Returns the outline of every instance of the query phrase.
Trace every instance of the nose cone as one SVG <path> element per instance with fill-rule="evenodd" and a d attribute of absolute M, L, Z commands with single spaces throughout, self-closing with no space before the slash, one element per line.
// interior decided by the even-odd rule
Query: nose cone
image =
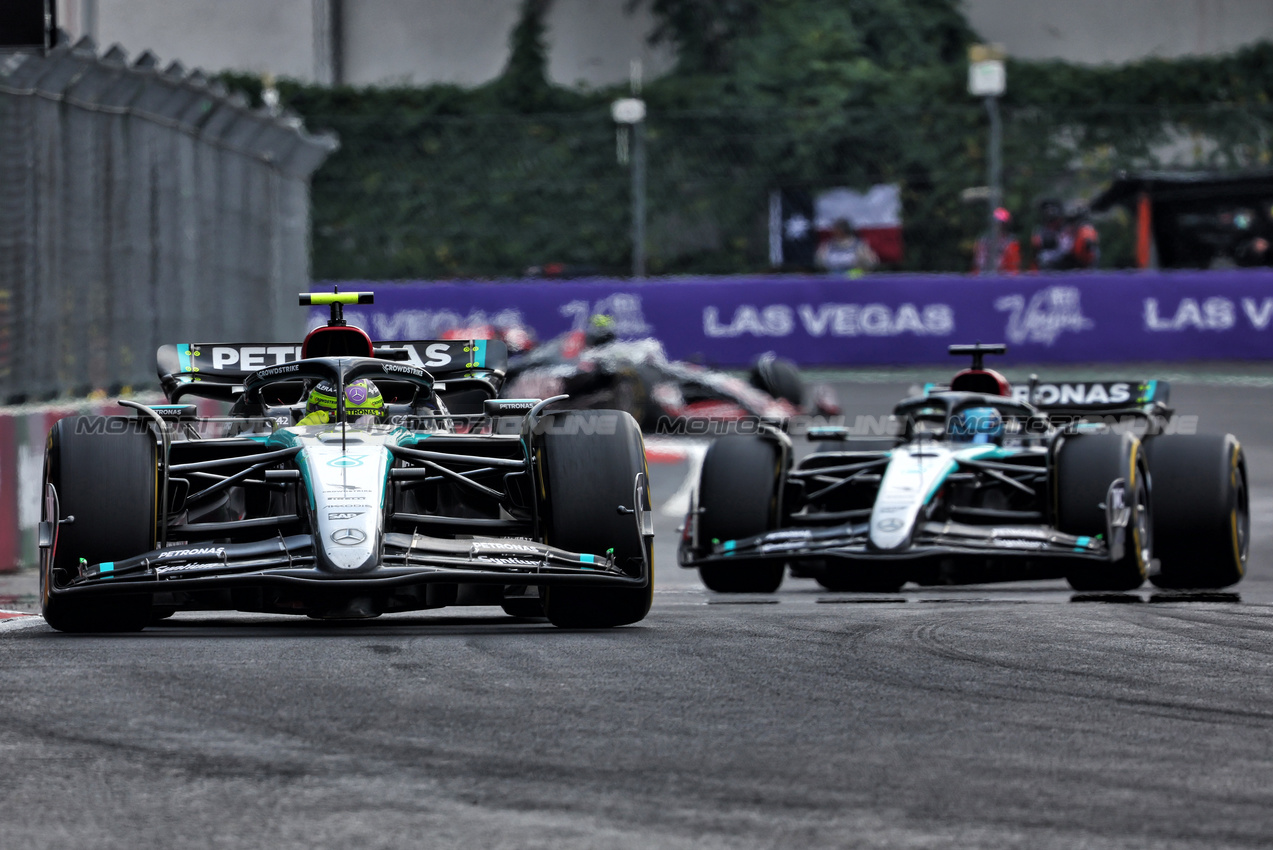
<path fill-rule="evenodd" d="M 318 549 L 320 561 L 324 561 L 326 566 L 338 572 L 347 572 L 371 569 L 379 562 L 380 544 L 379 533 L 368 534 L 364 529 L 354 525 L 350 525 L 325 532 L 323 543 Z"/>
<path fill-rule="evenodd" d="M 378 445 L 349 445 L 343 449 L 339 444 L 307 446 L 302 456 L 313 498 L 316 544 L 319 566 L 331 572 L 343 574 L 372 570 L 379 564 L 383 545 L 383 500 L 390 458 L 388 450 Z"/>
<path fill-rule="evenodd" d="M 868 539 L 871 548 L 881 551 L 900 551 L 909 547 L 921 512 L 936 489 L 955 466 L 950 450 L 936 445 L 924 445 L 897 449 L 892 455 L 882 480 L 871 515 Z"/>

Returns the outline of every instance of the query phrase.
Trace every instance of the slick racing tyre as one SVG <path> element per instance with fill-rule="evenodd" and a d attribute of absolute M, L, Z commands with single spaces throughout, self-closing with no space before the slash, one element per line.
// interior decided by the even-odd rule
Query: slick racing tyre
<path fill-rule="evenodd" d="M 751 537 L 775 529 L 777 524 L 778 485 L 781 473 L 781 453 L 776 442 L 752 435 L 730 435 L 717 440 L 709 448 L 703 462 L 698 491 L 698 535 L 701 545 L 706 548 L 722 541 Z M 783 562 L 750 562 L 741 560 L 736 563 L 718 563 L 700 566 L 699 571 L 704 585 L 717 592 L 750 593 L 771 593 L 778 589 L 784 578 L 785 566 Z"/>
<path fill-rule="evenodd" d="M 68 521 L 56 528 L 55 548 L 42 550 L 40 572 L 42 614 L 50 626 L 62 632 L 116 632 L 140 630 L 152 621 L 152 598 L 150 594 L 60 598 L 51 592 L 77 574 L 81 559 L 90 564 L 119 560 L 145 553 L 155 547 L 159 488 L 156 438 L 145 424 L 126 417 L 85 416 L 59 420 L 50 431 L 45 455 L 45 521 L 54 520 L 48 513 L 48 483 L 56 489 L 60 518 Z"/>
<path fill-rule="evenodd" d="M 636 422 L 627 412 L 611 410 L 594 411 L 567 411 L 547 414 L 541 422 L 544 430 L 536 439 L 540 505 L 545 543 L 574 552 L 600 555 L 613 548 L 616 561 L 629 575 L 637 576 L 642 568 L 643 551 L 651 566 L 649 586 L 640 589 L 555 586 L 545 588 L 543 614 L 556 626 L 568 628 L 606 628 L 638 622 L 648 614 L 653 598 L 653 551 L 647 548 L 632 513 L 620 513 L 620 508 L 632 509 L 636 476 L 646 471 L 643 440 Z M 644 510 L 651 510 L 647 495 Z"/>
<path fill-rule="evenodd" d="M 805 393 L 803 380 L 797 367 L 792 361 L 768 353 L 760 357 L 752 368 L 749 376 L 751 385 L 765 392 L 774 398 L 785 400 L 799 408 L 803 403 Z"/>
<path fill-rule="evenodd" d="M 1146 577 L 1153 550 L 1153 528 L 1150 508 L 1147 464 L 1140 441 L 1130 434 L 1101 433 L 1064 436 L 1056 455 L 1054 481 L 1054 500 L 1058 530 L 1069 534 L 1104 538 L 1107 532 L 1106 505 L 1111 484 L 1117 480 L 1123 480 L 1125 500 L 1131 511 L 1126 531 L 1123 557 L 1114 563 L 1086 563 L 1073 567 L 1065 578 L 1078 591 L 1127 591 L 1139 587 Z"/>
<path fill-rule="evenodd" d="M 1153 490 L 1155 553 L 1161 569 L 1149 577 L 1157 587 L 1210 589 L 1226 587 L 1239 582 L 1245 573 L 1249 536 L 1248 487 L 1244 453 L 1236 437 L 1229 435 L 1166 435 L 1151 437 L 1146 443 Z"/>

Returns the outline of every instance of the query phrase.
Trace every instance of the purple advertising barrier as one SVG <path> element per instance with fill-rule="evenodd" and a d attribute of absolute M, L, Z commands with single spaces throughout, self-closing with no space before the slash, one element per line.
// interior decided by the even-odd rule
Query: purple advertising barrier
<path fill-rule="evenodd" d="M 446 329 L 478 325 L 529 326 L 541 340 L 585 325 L 591 315 L 604 312 L 614 318 L 620 336 L 660 338 L 672 359 L 696 357 L 721 366 L 746 366 L 761 352 L 772 350 L 803 365 L 850 366 L 941 362 L 951 343 L 1006 342 L 1011 363 L 1273 359 L 1273 269 L 1246 270 L 1056 274 L 982 278 L 951 275 L 877 275 L 854 279 L 825 276 L 749 276 L 741 277 L 488 282 L 340 282 L 341 289 L 374 290 L 375 306 L 347 310 L 346 315 L 379 339 L 438 339 Z M 322 323 L 325 312 L 314 311 L 311 323 Z"/>

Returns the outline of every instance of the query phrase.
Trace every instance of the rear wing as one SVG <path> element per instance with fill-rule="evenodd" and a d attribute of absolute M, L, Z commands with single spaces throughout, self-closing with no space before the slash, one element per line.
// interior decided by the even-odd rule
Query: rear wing
<path fill-rule="evenodd" d="M 294 343 L 187 343 L 163 345 L 157 351 L 157 369 L 162 388 L 168 397 L 190 394 L 228 401 L 237 399 L 247 375 L 260 369 L 289 363 L 301 359 L 302 345 Z M 413 364 L 428 371 L 437 381 L 456 386 L 489 386 L 498 391 L 507 369 L 508 357 L 505 342 L 498 340 L 413 340 L 374 342 L 374 350 L 377 358 Z"/>
<path fill-rule="evenodd" d="M 1015 385 L 1012 389 L 1013 399 L 1025 402 L 1051 414 L 1073 414 L 1108 413 L 1166 407 L 1169 400 L 1170 386 L 1166 380 L 1123 380 L 1117 381 L 1050 382 L 1034 382 L 1030 385 Z"/>

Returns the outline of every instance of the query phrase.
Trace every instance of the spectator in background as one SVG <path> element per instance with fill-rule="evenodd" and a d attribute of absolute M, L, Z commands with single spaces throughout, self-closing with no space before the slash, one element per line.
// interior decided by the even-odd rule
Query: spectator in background
<path fill-rule="evenodd" d="M 857 276 L 875 267 L 878 263 L 878 258 L 867 242 L 857 235 L 853 225 L 846 219 L 838 219 L 833 223 L 831 235 L 818 247 L 815 256 L 815 264 L 829 271 Z"/>
<path fill-rule="evenodd" d="M 1076 269 L 1095 269 L 1099 262 L 1099 235 L 1091 221 L 1088 207 L 1084 204 L 1074 204 L 1067 215 L 1067 230 L 1069 234 L 1070 254 L 1065 267 Z"/>
<path fill-rule="evenodd" d="M 1017 274 L 1021 267 L 1021 253 L 1019 240 L 1011 231 L 1011 214 L 1006 208 L 1000 207 L 994 211 L 995 226 L 992 234 L 983 235 L 977 242 L 974 251 L 973 274 Z"/>
<path fill-rule="evenodd" d="M 1045 199 L 1039 203 L 1039 217 L 1040 223 L 1035 229 L 1031 238 L 1033 256 L 1032 271 L 1049 271 L 1067 268 L 1073 245 L 1071 233 L 1067 230 L 1063 208 L 1061 202 L 1055 199 Z"/>
<path fill-rule="evenodd" d="M 1270 264 L 1273 259 L 1269 234 L 1270 229 L 1267 220 L 1260 222 L 1254 211 L 1248 208 L 1237 210 L 1233 217 L 1233 225 L 1238 234 L 1232 252 L 1235 265 L 1246 267 Z"/>

